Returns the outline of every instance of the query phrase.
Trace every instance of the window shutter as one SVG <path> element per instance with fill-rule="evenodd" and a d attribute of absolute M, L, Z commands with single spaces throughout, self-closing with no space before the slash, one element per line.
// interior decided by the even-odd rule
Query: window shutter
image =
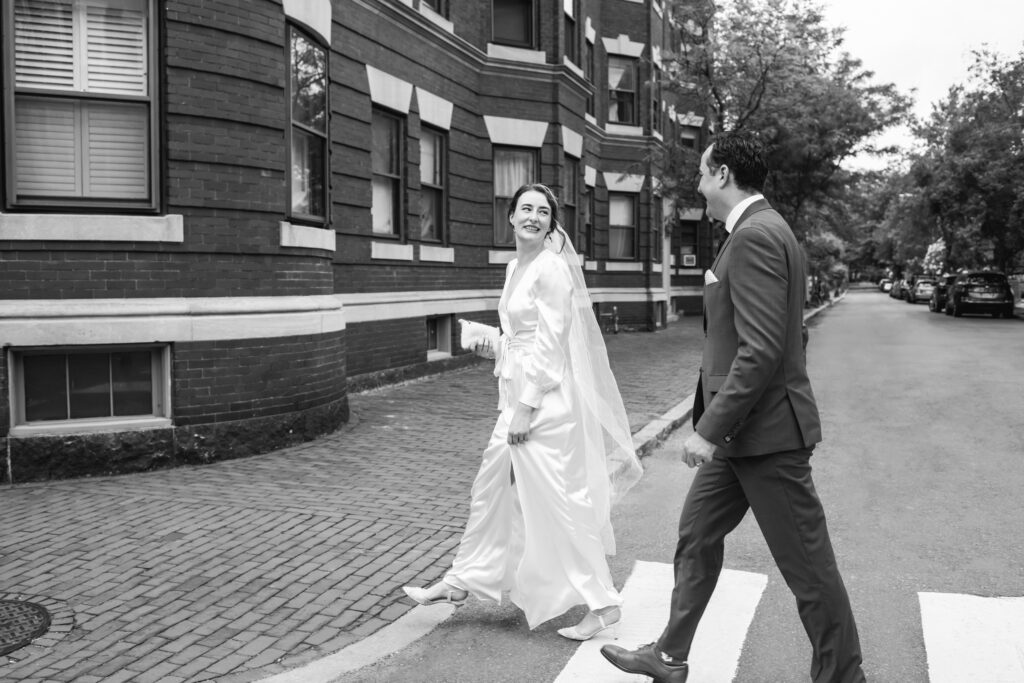
<path fill-rule="evenodd" d="M 141 199 L 148 197 L 149 172 L 148 127 L 147 105 L 90 102 L 83 104 L 83 125 L 85 133 L 83 142 L 86 164 L 84 197 L 115 197 Z"/>
<path fill-rule="evenodd" d="M 29 87 L 71 90 L 75 89 L 73 14 L 71 1 L 34 2 L 30 4 L 24 0 L 18 0 L 15 5 L 14 15 L 15 29 L 15 82 L 17 87 Z"/>
<path fill-rule="evenodd" d="M 85 89 L 90 92 L 97 92 L 144 96 L 147 94 L 146 34 L 146 15 L 141 9 L 118 8 L 87 3 L 85 10 L 86 57 L 85 62 Z"/>
<path fill-rule="evenodd" d="M 79 149 L 77 137 L 77 103 L 23 98 L 16 100 L 15 129 L 15 147 L 16 165 L 18 169 L 16 191 L 19 196 L 72 196 L 80 193 L 79 180 L 76 169 L 81 167 L 78 159 Z"/>

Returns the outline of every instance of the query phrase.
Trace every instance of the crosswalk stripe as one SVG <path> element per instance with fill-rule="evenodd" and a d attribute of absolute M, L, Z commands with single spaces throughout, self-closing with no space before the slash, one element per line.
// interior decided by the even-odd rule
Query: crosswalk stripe
<path fill-rule="evenodd" d="M 920 592 L 919 597 L 930 683 L 961 683 L 965 681 L 976 681 L 988 683 L 1021 683 L 1024 679 L 1024 598 L 981 597 L 970 595 Z"/>
<path fill-rule="evenodd" d="M 612 643 L 631 648 L 656 640 L 660 635 L 667 620 L 674 578 L 673 566 L 669 564 L 637 561 L 622 591 L 624 605 L 616 639 L 607 631 L 589 641 L 582 643 L 556 679 L 555 683 L 583 682 L 594 683 L 617 683 L 631 681 L 646 681 L 648 677 L 623 673 L 607 662 L 599 652 L 601 645 Z M 695 636 L 690 662 L 690 679 L 704 683 L 730 683 L 735 676 L 743 644 L 758 604 L 767 584 L 767 575 L 724 569 Z"/>

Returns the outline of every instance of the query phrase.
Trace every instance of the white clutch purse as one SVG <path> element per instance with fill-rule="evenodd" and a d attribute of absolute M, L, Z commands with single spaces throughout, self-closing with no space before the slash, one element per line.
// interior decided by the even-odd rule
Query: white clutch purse
<path fill-rule="evenodd" d="M 492 350 L 496 350 L 499 342 L 500 332 L 498 328 L 483 324 L 463 319 L 459 319 L 460 327 L 460 343 L 463 349 L 470 349 L 475 344 L 489 340 Z"/>

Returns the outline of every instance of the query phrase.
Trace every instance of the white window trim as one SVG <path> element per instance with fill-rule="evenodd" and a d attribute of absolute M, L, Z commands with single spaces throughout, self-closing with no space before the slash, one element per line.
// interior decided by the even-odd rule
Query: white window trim
<path fill-rule="evenodd" d="M 420 118 L 425 123 L 445 131 L 450 131 L 454 106 L 452 102 L 431 93 L 417 85 L 415 88 Z"/>
<path fill-rule="evenodd" d="M 580 159 L 582 158 L 583 140 L 582 134 L 578 133 L 564 125 L 559 126 L 561 137 L 562 146 L 565 154 Z"/>
<path fill-rule="evenodd" d="M 455 262 L 454 247 L 444 247 L 422 244 L 420 244 L 420 261 L 453 263 Z"/>
<path fill-rule="evenodd" d="M 627 34 L 621 34 L 615 38 L 603 37 L 602 41 L 605 47 L 606 52 L 610 55 L 623 56 L 640 59 L 646 45 L 642 43 L 632 41 Z"/>
<path fill-rule="evenodd" d="M 371 259 L 380 260 L 392 260 L 413 261 L 415 256 L 413 254 L 414 248 L 412 244 L 400 244 L 392 242 L 379 242 L 375 241 L 371 243 Z"/>
<path fill-rule="evenodd" d="M 499 145 L 517 147 L 542 148 L 549 124 L 545 121 L 529 120 L 485 115 L 484 119 L 490 140 L 493 145 Z"/>
<path fill-rule="evenodd" d="M 99 215 L 93 214 L 20 214 L 0 213 L 0 240 L 25 241 L 127 242 L 150 242 L 183 243 L 183 216 L 177 213 L 160 216 Z"/>
<path fill-rule="evenodd" d="M 581 67 L 576 65 L 568 56 L 563 56 L 563 65 L 569 69 L 574 73 L 581 78 L 585 79 L 584 71 Z"/>
<path fill-rule="evenodd" d="M 332 10 L 330 0 L 284 0 L 283 5 L 284 14 L 288 17 L 304 24 L 314 31 L 329 45 L 331 44 L 331 24 Z"/>
<path fill-rule="evenodd" d="M 539 64 L 546 64 L 546 52 L 518 47 L 492 43 L 487 43 L 487 54 L 489 58 L 503 59 L 521 62 Z"/>
<path fill-rule="evenodd" d="M 375 104 L 382 105 L 405 115 L 409 114 L 413 89 L 412 84 L 367 64 L 366 70 L 371 100 Z"/>
<path fill-rule="evenodd" d="M 608 122 L 605 127 L 605 131 L 611 135 L 617 135 L 633 137 L 643 137 L 643 128 L 638 126 Z"/>
<path fill-rule="evenodd" d="M 336 252 L 336 233 L 330 229 L 298 225 L 285 221 L 280 221 L 280 246 L 287 247 L 317 249 L 332 252 Z"/>
<path fill-rule="evenodd" d="M 604 171 L 603 175 L 606 186 L 609 192 L 633 193 L 637 193 L 641 192 L 645 180 L 645 176 L 641 174 L 634 174 L 622 173 L 614 171 Z"/>

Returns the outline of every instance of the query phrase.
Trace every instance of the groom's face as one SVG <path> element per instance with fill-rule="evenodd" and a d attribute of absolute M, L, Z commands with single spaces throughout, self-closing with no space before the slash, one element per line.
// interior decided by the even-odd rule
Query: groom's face
<path fill-rule="evenodd" d="M 712 146 L 707 147 L 701 158 L 697 191 L 706 199 L 706 209 L 708 216 L 715 220 L 724 221 L 725 216 L 720 216 L 722 182 L 722 167 L 713 168 L 711 160 Z"/>

